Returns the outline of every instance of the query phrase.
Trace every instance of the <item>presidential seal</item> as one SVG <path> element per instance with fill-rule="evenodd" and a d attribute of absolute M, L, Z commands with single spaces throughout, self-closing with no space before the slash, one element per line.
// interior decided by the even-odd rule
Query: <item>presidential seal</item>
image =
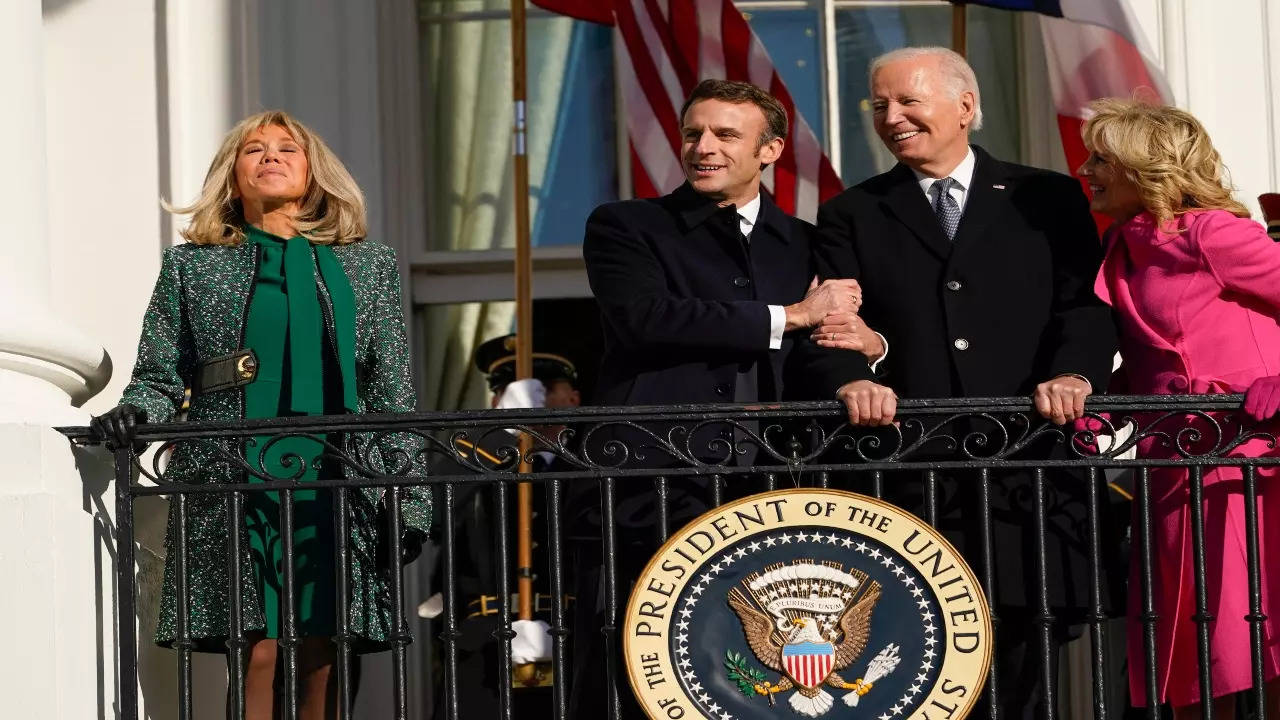
<path fill-rule="evenodd" d="M 978 698 L 990 664 L 991 630 L 988 608 L 973 572 L 940 534 L 906 511 L 869 497 L 835 490 L 797 489 L 755 495 L 709 511 L 673 535 L 649 563 L 633 589 L 625 616 L 624 649 L 629 680 L 642 706 L 653 719 L 709 717 L 718 720 L 797 717 L 856 717 L 868 720 L 960 720 Z"/>

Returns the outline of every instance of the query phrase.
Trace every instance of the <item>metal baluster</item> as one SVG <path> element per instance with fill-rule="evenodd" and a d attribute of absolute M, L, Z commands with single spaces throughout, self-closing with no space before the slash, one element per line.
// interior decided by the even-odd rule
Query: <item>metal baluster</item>
<path fill-rule="evenodd" d="M 621 651 L 619 643 L 617 622 L 618 618 L 617 533 L 614 511 L 615 493 L 615 479 L 604 477 L 601 481 L 601 520 L 603 560 L 606 624 L 602 629 L 605 638 L 607 710 L 610 720 L 621 720 L 621 709 L 618 688 L 618 656 Z"/>
<path fill-rule="evenodd" d="M 1100 506 L 1105 486 L 1101 471 L 1095 467 L 1089 467 L 1087 479 L 1088 505 L 1090 614 L 1088 618 L 1092 651 L 1092 667 L 1094 720 L 1107 720 L 1106 692 L 1105 639 L 1104 624 L 1106 618 L 1103 607 L 1102 588 L 1102 565 L 1101 546 L 1102 540 Z"/>
<path fill-rule="evenodd" d="M 119 717 L 123 720 L 138 720 L 138 680 L 134 541 L 131 448 L 123 447 L 114 451 L 114 463 L 116 490 L 116 615 L 117 661 L 119 669 L 117 695 L 119 699 Z"/>
<path fill-rule="evenodd" d="M 878 499 L 883 499 L 884 493 L 884 472 L 880 470 L 871 471 L 872 487 L 873 496 Z"/>
<path fill-rule="evenodd" d="M 352 690 L 351 683 L 352 635 L 350 631 L 350 557 L 349 534 L 349 489 L 338 486 L 335 490 L 334 509 L 334 525 L 335 539 L 334 556 L 336 588 L 335 606 L 337 693 L 339 720 L 348 720 L 351 716 Z"/>
<path fill-rule="evenodd" d="M 997 650 L 1000 618 L 996 608 L 996 568 L 991 511 L 991 468 L 980 468 L 979 472 L 980 532 L 981 553 L 983 561 L 982 585 L 989 605 L 992 624 L 991 646 L 993 658 L 1000 658 Z M 998 720 L 1000 715 L 999 694 L 999 666 L 993 666 L 988 674 L 986 693 L 990 720 Z"/>
<path fill-rule="evenodd" d="M 397 485 L 386 488 L 388 516 L 387 524 L 389 553 L 390 589 L 392 597 L 390 639 L 392 645 L 394 713 L 397 720 L 406 720 L 408 715 L 407 686 L 407 646 L 411 640 L 403 613 L 404 600 L 403 571 L 401 563 L 403 548 L 401 506 L 401 490 Z"/>
<path fill-rule="evenodd" d="M 549 632 L 552 639 L 553 691 L 552 695 L 554 716 L 560 720 L 567 718 L 568 700 L 566 678 L 567 669 L 565 661 L 567 629 L 564 624 L 564 612 L 563 547 L 561 533 L 561 480 L 548 480 L 545 487 L 547 507 L 547 525 L 551 602 L 551 620 Z"/>
<path fill-rule="evenodd" d="M 245 713 L 245 690 L 246 656 L 249 644 L 244 632 L 243 619 L 243 567 L 242 562 L 244 527 L 244 493 L 237 491 L 231 493 L 228 499 L 228 554 L 229 580 L 228 584 L 229 612 L 229 632 L 227 642 L 228 654 L 229 712 L 234 720 L 243 720 Z"/>
<path fill-rule="evenodd" d="M 182 720 L 188 720 L 192 713 L 191 661 L 194 644 L 191 639 L 189 617 L 190 594 L 188 570 L 187 519 L 187 496 L 181 492 L 172 497 L 175 506 L 176 524 L 174 540 L 176 556 L 175 565 L 177 604 L 176 610 L 177 638 L 174 644 L 177 651 L 178 689 L 178 717 Z"/>
<path fill-rule="evenodd" d="M 1210 661 L 1210 631 L 1209 624 L 1214 618 L 1208 611 L 1208 593 L 1206 579 L 1206 563 L 1204 543 L 1203 490 L 1203 467 L 1193 466 L 1190 470 L 1190 504 L 1192 524 L 1193 564 L 1196 612 L 1192 617 L 1197 626 L 1197 648 L 1199 671 L 1198 676 L 1203 720 L 1213 720 L 1214 712 Z"/>
<path fill-rule="evenodd" d="M 444 628 L 440 635 L 443 645 L 445 697 L 445 708 L 447 720 L 459 720 L 458 688 L 458 661 L 457 642 L 460 637 L 456 612 L 457 604 L 456 592 L 457 584 L 455 526 L 455 487 L 453 483 L 446 483 L 443 489 L 442 521 L 444 526 L 443 539 L 443 565 L 444 573 L 442 593 L 444 603 L 443 620 Z"/>
<path fill-rule="evenodd" d="M 1139 537 L 1140 587 L 1143 612 L 1140 619 L 1143 627 L 1144 672 L 1147 716 L 1149 720 L 1160 720 L 1160 697 L 1157 680 L 1156 635 L 1156 622 L 1159 617 L 1154 608 L 1153 585 L 1153 558 L 1149 467 L 1140 467 L 1137 471 L 1137 482 L 1139 518 Z"/>
<path fill-rule="evenodd" d="M 1256 720 L 1266 720 L 1266 699 L 1263 657 L 1263 624 L 1268 617 L 1262 612 L 1259 541 L 1259 531 L 1257 519 L 1257 505 L 1256 466 L 1246 464 L 1243 469 L 1247 559 L 1250 612 L 1247 618 L 1250 622 L 1250 645 L 1252 664 L 1254 702 L 1256 706 L 1255 715 Z"/>
<path fill-rule="evenodd" d="M 934 470 L 927 470 L 925 474 L 925 519 L 928 524 L 933 527 L 937 527 L 939 511 L 937 494 L 938 492 L 938 471 Z"/>
<path fill-rule="evenodd" d="M 666 477 L 660 476 L 654 479 L 655 501 L 657 505 L 656 526 L 657 545 L 660 546 L 664 544 L 669 536 L 669 497 L 668 482 Z"/>
<path fill-rule="evenodd" d="M 499 630 L 496 634 L 499 644 L 499 667 L 497 668 L 499 685 L 499 717 L 508 720 L 512 720 L 512 652 L 511 641 L 514 636 L 511 626 L 511 556 L 508 534 L 509 511 L 508 502 L 508 489 L 505 482 L 497 482 L 494 487 L 495 497 L 495 526 L 498 567 L 498 591 L 501 617 Z"/>
<path fill-rule="evenodd" d="M 283 651 L 284 683 L 284 720 L 297 720 L 299 695 L 298 660 L 300 638 L 297 634 L 297 619 L 295 590 L 294 499 L 293 481 L 288 481 L 289 488 L 280 491 L 280 513 L 282 558 L 283 570 L 281 601 L 284 610 L 283 625 L 278 647 Z"/>
<path fill-rule="evenodd" d="M 819 486 L 823 489 L 828 489 L 830 485 L 830 475 L 828 471 L 824 470 L 819 473 Z"/>
<path fill-rule="evenodd" d="M 1054 618 L 1049 607 L 1047 560 L 1047 523 L 1046 480 L 1044 468 L 1038 467 L 1034 471 L 1034 501 L 1035 559 L 1037 602 L 1036 620 L 1041 657 L 1041 681 L 1044 687 L 1044 720 L 1054 720 L 1057 715 L 1057 691 L 1051 635 Z"/>
<path fill-rule="evenodd" d="M 767 491 L 773 491 L 777 489 L 778 482 L 777 481 L 777 477 L 775 473 L 770 472 L 765 474 Z"/>
<path fill-rule="evenodd" d="M 723 496 L 723 490 L 724 480 L 723 476 L 719 474 L 711 475 L 711 491 L 712 505 L 716 507 L 722 505 L 724 501 Z"/>

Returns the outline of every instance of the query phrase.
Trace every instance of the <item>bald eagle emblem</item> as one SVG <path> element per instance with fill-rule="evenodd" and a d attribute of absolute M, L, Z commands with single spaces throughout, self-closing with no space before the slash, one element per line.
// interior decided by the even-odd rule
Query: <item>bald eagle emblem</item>
<path fill-rule="evenodd" d="M 866 573 L 853 569 L 845 571 L 839 562 L 796 560 L 790 564 L 780 563 L 766 566 L 763 572 L 752 572 L 727 594 L 727 601 L 740 620 L 747 643 L 760 663 L 783 676 L 776 682 L 765 681 L 763 672 L 745 667 L 745 658 L 730 652 L 725 666 L 743 694 L 767 697 L 772 706 L 776 694 L 795 690 L 788 702 L 794 712 L 809 717 L 819 717 L 834 706 L 833 698 L 823 686 L 850 691 L 841 698 L 851 708 L 872 688 L 874 682 L 893 671 L 899 662 L 898 647 L 891 643 L 872 659 L 862 676 L 850 684 L 837 673 L 856 661 L 868 644 L 873 611 L 882 591 L 878 582 L 868 581 Z"/>

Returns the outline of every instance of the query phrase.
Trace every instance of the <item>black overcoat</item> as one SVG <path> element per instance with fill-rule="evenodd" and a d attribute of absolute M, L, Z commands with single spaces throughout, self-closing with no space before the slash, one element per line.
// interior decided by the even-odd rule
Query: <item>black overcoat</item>
<path fill-rule="evenodd" d="M 854 277 L 864 287 L 862 318 L 889 341 L 881 379 L 903 398 L 1030 396 L 1038 383 L 1063 373 L 1083 374 L 1100 394 L 1106 388 L 1116 347 L 1115 329 L 1108 307 L 1095 297 L 1091 289 L 1103 255 L 1096 228 L 1079 182 L 1059 173 L 1003 162 L 974 146 L 976 164 L 955 240 L 948 240 L 910 168 L 901 164 L 846 191 L 824 204 L 819 213 L 818 262 L 824 277 Z M 1034 558 L 1022 548 L 1033 548 L 1031 487 L 1026 477 L 996 477 L 992 503 L 998 569 L 998 604 L 1020 606 L 1034 603 Z M 1082 608 L 1087 597 L 1084 490 L 1079 478 L 1056 475 L 1051 481 L 1049 523 L 1050 598 L 1058 608 Z M 952 475 L 941 484 L 941 528 L 980 572 L 975 479 Z M 919 514 L 922 510 L 919 483 L 905 483 L 889 490 L 890 498 Z M 845 375 L 857 376 L 856 362 Z"/>
<path fill-rule="evenodd" d="M 834 361 L 836 354 L 823 352 L 807 340 L 808 330 L 786 333 L 778 350 L 769 350 L 770 320 L 768 305 L 790 305 L 803 299 L 816 270 L 812 257 L 813 225 L 784 214 L 765 192 L 748 247 L 742 243 L 736 208 L 720 207 L 685 184 L 666 197 L 610 203 L 598 207 L 588 219 L 583 250 L 592 291 L 601 309 L 605 347 L 595 397 L 599 405 L 650 405 L 733 402 L 740 369 L 756 361 L 762 377 L 755 401 L 822 393 L 831 398 L 836 387 L 787 390 L 786 383 L 804 381 L 783 376 L 794 353 L 802 353 L 810 364 Z"/>

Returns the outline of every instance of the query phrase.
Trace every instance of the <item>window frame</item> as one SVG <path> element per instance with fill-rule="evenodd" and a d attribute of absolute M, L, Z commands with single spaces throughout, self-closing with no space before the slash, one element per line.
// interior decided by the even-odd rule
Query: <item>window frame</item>
<path fill-rule="evenodd" d="M 515 249 L 428 251 L 415 248 L 410 261 L 412 303 L 417 305 L 511 300 L 514 295 L 513 270 Z M 839 80 L 836 33 L 836 14 L 838 10 L 881 7 L 953 7 L 947 0 L 736 0 L 735 5 L 741 12 L 812 9 L 819 10 L 819 54 L 822 72 L 824 136 L 820 140 L 834 167 L 841 168 Z M 532 248 L 535 279 L 534 298 L 591 298 L 580 246 L 551 246 Z M 503 9 L 459 10 L 429 15 L 420 5 L 418 24 L 510 19 L 510 11 Z M 618 123 L 617 162 L 620 198 L 631 198 L 630 161 L 624 123 Z M 1015 38 L 1020 46 L 1014 50 L 1021 62 L 1026 60 L 1026 24 L 1019 21 Z M 525 1 L 528 17 L 554 17 L 554 14 Z M 620 118 L 623 111 L 621 94 L 615 90 L 615 107 Z M 1029 119 L 1022 117 L 1024 127 Z"/>

